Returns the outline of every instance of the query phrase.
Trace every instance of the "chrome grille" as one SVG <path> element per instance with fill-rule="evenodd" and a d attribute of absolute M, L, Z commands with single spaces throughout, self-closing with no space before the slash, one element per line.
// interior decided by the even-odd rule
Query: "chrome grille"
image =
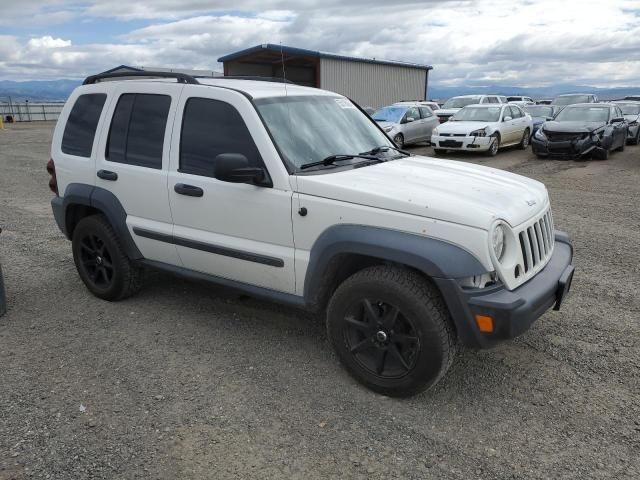
<path fill-rule="evenodd" d="M 519 235 L 519 239 L 521 250 L 525 277 L 529 277 L 539 270 L 545 265 L 552 254 L 554 245 L 553 220 L 551 210 L 547 210 L 542 216 L 536 219 L 520 231 Z"/>

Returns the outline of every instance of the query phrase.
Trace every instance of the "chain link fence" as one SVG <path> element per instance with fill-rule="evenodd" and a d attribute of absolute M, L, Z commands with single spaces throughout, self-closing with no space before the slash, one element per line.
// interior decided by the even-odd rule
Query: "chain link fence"
<path fill-rule="evenodd" d="M 6 122 L 11 122 L 10 118 L 15 122 L 46 121 L 54 121 L 58 119 L 65 102 L 0 102 L 0 116 Z"/>

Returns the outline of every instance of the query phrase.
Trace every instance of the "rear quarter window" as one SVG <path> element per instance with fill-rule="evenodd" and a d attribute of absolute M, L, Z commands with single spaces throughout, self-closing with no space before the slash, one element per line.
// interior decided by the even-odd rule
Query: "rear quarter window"
<path fill-rule="evenodd" d="M 91 157 L 94 140 L 97 127 L 102 110 L 107 97 L 106 94 L 86 94 L 78 97 L 70 113 L 66 123 L 61 145 L 61 149 L 63 153 L 87 158 Z"/>

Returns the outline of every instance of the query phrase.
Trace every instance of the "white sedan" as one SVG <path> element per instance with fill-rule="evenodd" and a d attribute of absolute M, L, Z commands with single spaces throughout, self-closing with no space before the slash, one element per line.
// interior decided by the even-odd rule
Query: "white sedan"
<path fill-rule="evenodd" d="M 447 150 L 455 150 L 485 152 L 491 156 L 495 156 L 500 148 L 517 144 L 522 149 L 528 148 L 532 127 L 532 118 L 517 105 L 506 104 L 504 105 L 469 105 L 460 110 L 447 122 L 438 126 L 433 132 L 431 142 L 436 154 L 443 153 Z"/>

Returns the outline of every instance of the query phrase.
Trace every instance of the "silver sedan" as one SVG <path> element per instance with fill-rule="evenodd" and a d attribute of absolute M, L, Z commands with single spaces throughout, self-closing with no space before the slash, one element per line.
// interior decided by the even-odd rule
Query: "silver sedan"
<path fill-rule="evenodd" d="M 400 148 L 408 144 L 423 142 L 429 142 L 432 134 L 433 129 L 439 125 L 439 119 L 430 108 L 416 103 L 412 104 L 393 105 L 381 108 L 371 116 L 383 129 L 387 134 L 396 144 Z"/>

